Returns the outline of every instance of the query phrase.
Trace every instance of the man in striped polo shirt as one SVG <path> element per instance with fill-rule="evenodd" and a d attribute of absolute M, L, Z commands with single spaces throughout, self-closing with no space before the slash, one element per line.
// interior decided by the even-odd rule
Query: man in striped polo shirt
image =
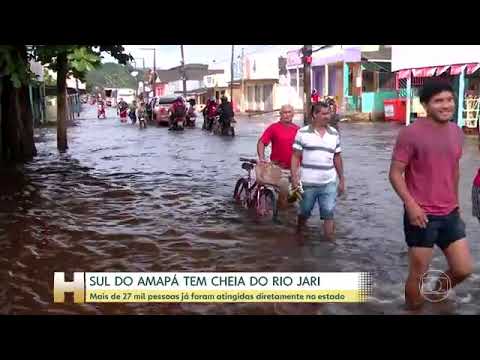
<path fill-rule="evenodd" d="M 343 193 L 345 188 L 345 180 L 343 174 L 343 165 L 341 155 L 340 139 L 339 134 L 334 128 L 328 125 L 331 116 L 329 104 L 325 102 L 319 102 L 312 107 L 312 124 L 301 128 L 297 134 L 293 146 L 293 153 L 291 166 L 292 184 L 295 189 L 301 182 L 304 192 L 299 208 L 298 221 L 298 231 L 301 232 L 317 201 L 320 209 L 320 218 L 325 221 L 323 225 L 325 237 L 333 241 L 335 231 L 334 218 L 334 212 L 337 194 Z"/>

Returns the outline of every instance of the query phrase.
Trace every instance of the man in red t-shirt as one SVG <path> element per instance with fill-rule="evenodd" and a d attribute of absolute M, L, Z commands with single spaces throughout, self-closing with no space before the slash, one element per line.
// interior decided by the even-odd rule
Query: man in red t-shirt
<path fill-rule="evenodd" d="M 281 107 L 280 114 L 280 121 L 270 125 L 264 132 L 260 138 L 257 145 L 257 151 L 260 162 L 265 162 L 265 147 L 271 144 L 272 148 L 270 159 L 271 162 L 283 169 L 284 177 L 280 186 L 279 206 L 285 205 L 288 195 L 288 179 L 293 151 L 293 144 L 299 127 L 293 123 L 294 110 L 291 105 L 285 105 Z"/>
<path fill-rule="evenodd" d="M 414 124 L 402 129 L 398 137 L 393 153 L 389 177 L 394 189 L 403 202 L 405 207 L 404 222 L 405 239 L 409 248 L 409 272 L 405 287 L 405 296 L 408 307 L 412 309 L 420 307 L 426 299 L 435 302 L 447 297 L 449 289 L 461 282 L 469 276 L 473 270 L 473 264 L 465 232 L 465 224 L 460 216 L 458 191 L 459 181 L 459 161 L 462 155 L 463 137 L 462 130 L 451 120 L 454 114 L 455 106 L 453 89 L 449 84 L 442 81 L 435 80 L 426 83 L 420 92 L 420 100 L 427 113 L 427 118 L 415 120 Z M 437 282 L 436 293 L 444 296 L 433 300 L 423 289 L 423 281 L 432 257 L 434 244 L 440 247 L 446 257 L 450 269 Z"/>

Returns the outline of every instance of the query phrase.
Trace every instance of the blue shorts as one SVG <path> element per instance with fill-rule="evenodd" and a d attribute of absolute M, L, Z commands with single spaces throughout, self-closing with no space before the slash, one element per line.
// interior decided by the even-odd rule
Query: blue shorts
<path fill-rule="evenodd" d="M 318 202 L 320 213 L 320 218 L 323 220 L 332 220 L 334 217 L 334 212 L 336 204 L 337 190 L 337 182 L 335 181 L 322 185 L 305 185 L 304 188 L 303 198 L 300 203 L 299 211 L 299 215 L 306 218 L 309 218 L 316 202 Z"/>

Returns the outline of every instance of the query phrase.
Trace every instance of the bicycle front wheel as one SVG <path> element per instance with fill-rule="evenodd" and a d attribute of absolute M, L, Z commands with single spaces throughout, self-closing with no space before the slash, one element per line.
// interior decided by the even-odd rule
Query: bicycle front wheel
<path fill-rule="evenodd" d="M 246 208 L 248 208 L 249 198 L 249 189 L 248 182 L 246 179 L 242 178 L 237 181 L 235 188 L 233 197 L 235 202 L 240 205 L 241 205 Z"/>
<path fill-rule="evenodd" d="M 276 220 L 278 215 L 277 200 L 277 196 L 275 192 L 270 189 L 266 188 L 261 188 L 257 196 L 257 200 L 256 209 L 258 216 L 271 218 L 272 220 Z"/>

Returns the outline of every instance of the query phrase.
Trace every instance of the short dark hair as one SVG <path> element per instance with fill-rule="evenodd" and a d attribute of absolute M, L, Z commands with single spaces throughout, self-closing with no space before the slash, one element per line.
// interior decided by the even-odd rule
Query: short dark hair
<path fill-rule="evenodd" d="M 329 104 L 325 101 L 320 101 L 312 105 L 312 115 L 322 108 L 325 108 L 330 109 Z"/>
<path fill-rule="evenodd" d="M 434 79 L 430 79 L 424 83 L 419 95 L 421 103 L 428 103 L 432 97 L 442 92 L 446 91 L 450 92 L 454 95 L 454 90 L 449 82 L 445 80 Z"/>

